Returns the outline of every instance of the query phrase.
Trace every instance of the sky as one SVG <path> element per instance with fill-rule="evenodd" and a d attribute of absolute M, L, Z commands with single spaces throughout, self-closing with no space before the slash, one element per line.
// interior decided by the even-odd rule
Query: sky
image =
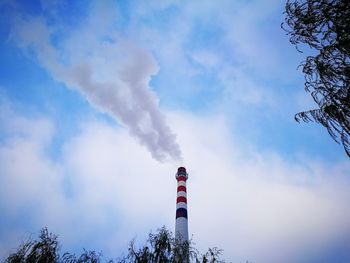
<path fill-rule="evenodd" d="M 224 249 L 223 258 L 232 262 L 350 262 L 350 163 L 342 147 L 332 140 L 325 129 L 315 123 L 299 124 L 294 120 L 295 113 L 316 107 L 309 95 L 303 90 L 304 78 L 298 66 L 308 52 L 300 53 L 289 43 L 287 34 L 279 27 L 283 19 L 284 0 L 184 1 L 179 0 L 129 1 L 22 1 L 0 0 L 0 257 L 1 261 L 28 237 L 35 237 L 43 226 L 59 235 L 63 251 L 78 253 L 84 248 L 100 251 L 108 258 L 121 256 L 126 252 L 129 241 L 135 238 L 141 245 L 148 233 L 164 225 L 174 232 L 176 189 L 175 171 L 182 164 L 189 171 L 188 194 L 189 232 L 201 252 L 215 246 Z"/>

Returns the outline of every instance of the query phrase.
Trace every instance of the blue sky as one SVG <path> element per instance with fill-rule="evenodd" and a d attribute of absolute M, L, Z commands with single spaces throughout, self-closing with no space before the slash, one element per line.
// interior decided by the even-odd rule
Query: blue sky
<path fill-rule="evenodd" d="M 276 0 L 228 1 L 75 1 L 4 1 L 0 2 L 0 114 L 0 198 L 0 255 L 2 259 L 27 236 L 45 226 L 59 234 L 65 249 L 79 251 L 84 247 L 103 251 L 108 256 L 119 256 L 133 237 L 142 240 L 148 232 L 164 225 L 173 230 L 175 210 L 175 173 L 177 165 L 185 165 L 190 173 L 189 188 L 189 231 L 200 248 L 214 246 L 223 247 L 225 257 L 233 262 L 327 262 L 336 255 L 339 263 L 349 260 L 350 213 L 349 208 L 350 164 L 341 146 L 332 141 L 325 129 L 315 124 L 299 124 L 294 121 L 294 113 L 316 106 L 303 89 L 303 74 L 296 68 L 305 55 L 297 52 L 281 29 L 284 3 Z"/>

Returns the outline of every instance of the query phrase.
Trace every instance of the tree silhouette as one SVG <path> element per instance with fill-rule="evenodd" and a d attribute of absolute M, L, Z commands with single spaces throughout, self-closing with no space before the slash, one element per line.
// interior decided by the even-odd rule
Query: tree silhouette
<path fill-rule="evenodd" d="M 39 237 L 39 240 L 29 240 L 23 243 L 17 251 L 17 252 L 9 255 L 5 262 L 12 263 L 48 263 L 57 262 L 59 257 L 58 252 L 59 248 L 57 238 L 57 236 L 53 234 L 48 232 L 47 227 L 41 230 Z"/>
<path fill-rule="evenodd" d="M 215 247 L 213 248 L 209 248 L 207 252 L 201 255 L 193 245 L 193 241 L 185 242 L 180 242 L 174 238 L 171 232 L 164 227 L 162 227 L 157 234 L 150 233 L 145 245 L 137 249 L 135 247 L 135 243 L 133 240 L 130 244 L 128 250 L 129 251 L 128 255 L 121 260 L 120 263 L 127 263 L 131 262 L 144 263 L 148 262 L 153 263 L 188 262 L 204 263 L 225 262 L 219 258 L 222 252 L 223 251 Z"/>
<path fill-rule="evenodd" d="M 99 263 L 103 262 L 114 263 L 112 262 L 121 263 L 185 263 L 189 262 L 204 263 L 225 262 L 219 258 L 223 250 L 215 248 L 209 248 L 206 253 L 200 254 L 197 249 L 192 246 L 192 242 L 180 242 L 174 238 L 172 233 L 163 226 L 156 234 L 150 233 L 146 242 L 143 246 L 137 248 L 134 240 L 129 243 L 127 255 L 118 259 L 112 260 L 104 260 L 102 253 L 98 253 L 94 251 L 83 250 L 82 254 L 78 256 L 67 252 L 62 255 L 59 252 L 60 248 L 57 235 L 51 234 L 45 227 L 40 231 L 39 240 L 34 240 L 30 239 L 22 244 L 15 253 L 10 254 L 4 263 Z"/>
<path fill-rule="evenodd" d="M 325 127 L 332 138 L 338 143 L 342 144 L 348 156 L 350 157 L 350 59 L 350 1 L 346 0 L 288 0 L 286 4 L 285 13 L 286 17 L 282 27 L 287 32 L 290 37 L 290 41 L 300 52 L 300 45 L 304 44 L 311 48 L 314 55 L 307 56 L 305 60 L 300 65 L 305 75 L 305 90 L 310 93 L 313 99 L 317 104 L 319 108 L 301 112 L 296 114 L 295 118 L 298 122 L 302 121 L 306 122 L 313 121 L 319 123 Z"/>

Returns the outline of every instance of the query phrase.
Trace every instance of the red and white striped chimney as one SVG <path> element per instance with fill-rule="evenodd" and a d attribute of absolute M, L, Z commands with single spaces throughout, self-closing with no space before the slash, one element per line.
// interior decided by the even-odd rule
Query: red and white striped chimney
<path fill-rule="evenodd" d="M 187 195 L 186 182 L 188 178 L 188 175 L 185 168 L 183 167 L 179 167 L 177 173 L 176 172 L 177 188 L 177 192 L 176 213 L 175 236 L 176 239 L 181 242 L 188 241 L 188 224 L 187 201 Z"/>

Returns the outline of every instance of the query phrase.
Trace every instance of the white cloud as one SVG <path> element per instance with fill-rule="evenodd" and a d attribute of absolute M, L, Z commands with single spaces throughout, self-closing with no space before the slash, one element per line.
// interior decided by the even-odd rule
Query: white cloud
<path fill-rule="evenodd" d="M 180 142 L 184 147 L 184 160 L 190 174 L 188 183 L 189 211 L 189 229 L 199 247 L 218 246 L 225 250 L 225 257 L 242 263 L 247 259 L 262 262 L 276 262 L 287 258 L 295 262 L 310 251 L 326 249 L 344 233 L 350 233 L 350 213 L 348 206 L 350 181 L 346 177 L 350 169 L 348 164 L 325 165 L 313 160 L 302 160 L 297 164 L 290 163 L 275 153 L 261 153 L 242 148 L 242 144 L 228 131 L 224 117 L 200 117 L 183 113 L 173 113 L 168 115 L 172 125 L 178 129 Z M 97 121 L 82 124 L 82 133 L 65 141 L 61 157 L 57 160 L 52 160 L 45 150 L 50 145 L 50 140 L 40 140 L 43 130 L 52 135 L 52 125 L 43 125 L 51 122 L 24 118 L 28 131 L 35 135 L 22 137 L 15 134 L 10 118 L 2 119 L 3 126 L 13 129 L 14 136 L 8 137 L 0 146 L 1 182 L 1 214 L 11 221 L 24 213 L 28 220 L 8 227 L 3 224 L 1 246 L 6 248 L 15 247 L 14 243 L 9 244 L 7 240 L 15 240 L 14 236 L 29 230 L 33 232 L 46 225 L 59 234 L 65 249 L 82 246 L 103 251 L 108 255 L 118 256 L 125 248 L 129 240 L 136 235 L 142 240 L 147 232 L 164 224 L 172 229 L 174 224 L 175 202 L 175 166 L 168 164 L 160 164 L 150 157 L 146 150 L 138 145 L 121 129 L 116 129 Z M 11 118 L 23 119 L 22 115 Z M 3 256 L 9 250 L 3 250 Z"/>
<path fill-rule="evenodd" d="M 194 61 L 200 65 L 208 69 L 212 69 L 217 67 L 219 65 L 220 61 L 220 60 L 217 55 L 213 52 L 205 50 L 198 50 L 200 51 L 195 51 L 191 56 Z"/>
<path fill-rule="evenodd" d="M 189 153 L 190 157 L 185 156 L 185 160 L 190 160 L 188 167 L 190 171 L 189 204 L 190 231 L 195 235 L 198 244 L 203 247 L 216 245 L 225 249 L 228 258 L 236 259 L 238 263 L 248 259 L 261 262 L 280 262 L 277 257 L 285 262 L 290 258 L 290 262 L 297 262 L 298 256 L 314 249 L 319 249 L 323 246 L 327 246 L 343 232 L 350 232 L 350 212 L 346 204 L 349 199 L 347 192 L 349 181 L 346 177 L 349 167 L 348 163 L 336 173 L 333 168 L 321 165 L 311 160 L 300 161 L 298 165 L 290 163 L 275 154 L 252 152 L 247 154 L 240 143 L 229 144 L 230 138 L 224 122 L 213 119 L 206 119 L 186 118 L 172 124 L 190 128 L 186 131 L 179 132 L 179 140 L 184 146 L 184 152 Z M 333 174 L 330 178 L 328 173 Z"/>
<path fill-rule="evenodd" d="M 220 72 L 219 77 L 225 89 L 225 99 L 230 102 L 234 101 L 243 105 L 260 106 L 268 105 L 269 107 L 273 107 L 276 102 L 272 92 L 265 87 L 261 84 L 257 83 L 251 78 L 241 71 L 235 68 L 226 68 Z"/>
<path fill-rule="evenodd" d="M 271 105 L 273 100 L 275 104 L 284 99 L 282 93 L 289 94 L 294 92 L 285 84 L 302 86 L 302 82 L 296 82 L 296 68 L 301 58 L 290 44 L 280 26 L 283 19 L 283 4 L 277 0 L 263 1 L 221 1 L 220 4 L 210 1 L 194 1 L 181 5 L 177 2 L 170 4 L 169 20 L 163 21 L 155 19 L 155 17 L 168 14 L 166 9 L 158 8 L 141 1 L 134 3 L 133 8 L 139 11 L 130 12 L 132 22 L 130 24 L 129 32 L 137 41 L 151 50 L 157 59 L 161 69 L 158 79 L 166 78 L 157 89 L 173 98 L 193 97 L 202 91 L 210 90 L 213 84 L 199 86 L 193 79 L 211 76 L 215 81 L 217 88 L 221 89 L 219 83 L 225 79 L 225 91 L 230 91 L 231 95 L 223 92 L 222 99 L 232 98 L 231 104 L 238 97 L 247 102 L 245 109 L 250 105 Z M 283 91 L 273 93 L 270 88 Z M 231 96 L 236 90 L 240 96 Z M 261 83 L 269 83 L 269 87 Z M 229 82 L 236 82 L 233 86 Z M 238 78 L 243 81 L 234 81 Z M 204 66 L 199 69 L 198 65 Z M 209 34 L 208 39 L 204 38 Z M 213 36 L 209 35 L 216 32 Z"/>

